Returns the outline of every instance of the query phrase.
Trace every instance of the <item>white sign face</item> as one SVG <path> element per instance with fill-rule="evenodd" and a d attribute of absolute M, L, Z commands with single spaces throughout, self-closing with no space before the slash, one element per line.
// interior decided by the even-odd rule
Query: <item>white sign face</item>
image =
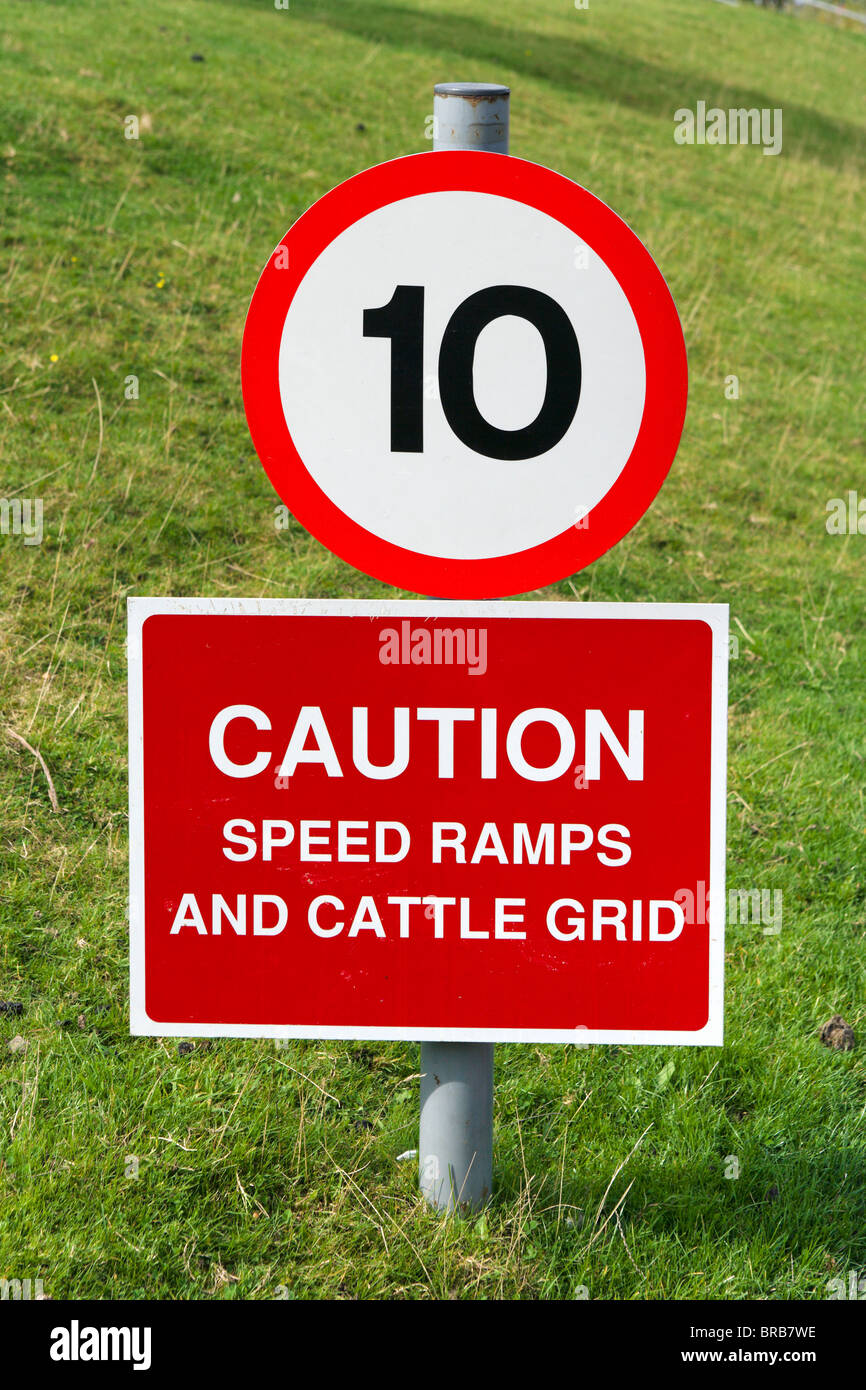
<path fill-rule="evenodd" d="M 447 558 L 489 558 L 534 547 L 560 534 L 599 502 L 622 472 L 636 440 L 644 408 L 646 376 L 639 328 L 624 292 L 604 262 L 568 228 L 545 213 L 508 198 L 473 192 L 440 192 L 390 203 L 351 225 L 324 250 L 300 284 L 285 321 L 279 359 L 280 397 L 297 448 L 318 486 L 354 521 L 395 545 Z M 440 404 L 438 362 L 448 323 L 459 306 L 483 289 L 496 286 L 528 286 L 559 304 L 576 330 L 582 371 L 578 406 L 558 443 L 536 457 L 511 459 L 485 456 L 457 437 Z M 549 366 L 542 333 L 526 318 L 503 312 L 477 334 L 472 374 L 475 400 L 482 417 L 503 432 L 522 430 L 538 417 L 556 361 Z M 423 287 L 422 451 L 391 450 L 391 354 L 399 350 L 395 340 L 362 335 L 364 313 L 389 304 L 397 286 Z"/>
<path fill-rule="evenodd" d="M 681 328 L 669 291 L 646 249 L 620 219 L 590 193 L 548 169 L 508 157 L 461 151 L 413 156 L 365 171 L 326 195 L 291 228 L 262 273 L 245 326 L 242 368 L 245 409 L 259 457 L 285 504 L 326 546 L 367 572 L 397 586 L 444 597 L 492 597 L 528 591 L 579 570 L 619 541 L 650 505 L 674 457 L 685 413 L 687 374 Z"/>

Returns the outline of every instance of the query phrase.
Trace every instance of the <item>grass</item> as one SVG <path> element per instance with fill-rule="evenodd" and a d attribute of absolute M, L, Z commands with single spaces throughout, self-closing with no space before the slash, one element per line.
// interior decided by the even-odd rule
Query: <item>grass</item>
<path fill-rule="evenodd" d="M 843 1055 L 820 1046 L 817 1029 L 835 1011 L 864 1032 L 865 537 L 826 534 L 826 500 L 865 486 L 863 401 L 864 35 L 769 10 L 681 0 L 594 0 L 586 12 L 556 0 L 506 9 L 492 0 L 294 0 L 284 13 L 262 0 L 154 0 L 143 6 L 6 0 L 0 53 L 1 265 L 5 351 L 0 369 L 0 496 L 44 499 L 44 543 L 0 534 L 0 722 L 42 753 L 60 804 L 54 813 L 43 768 L 20 742 L 0 733 L 0 998 L 23 1008 L 0 1016 L 0 1276 L 40 1278 L 53 1297 L 406 1298 L 825 1298 L 828 1279 L 866 1268 L 866 1083 L 861 1046 Z M 728 928 L 726 1045 L 720 1050 L 503 1046 L 497 1049 L 495 1203 L 479 1222 L 442 1222 L 419 1202 L 413 1165 L 394 1160 L 416 1142 L 418 1049 L 409 1045 L 214 1041 L 193 1046 L 128 1037 L 124 601 L 128 594 L 383 596 L 386 590 L 328 554 L 299 527 L 274 530 L 275 497 L 249 443 L 237 367 L 244 314 L 260 267 L 291 221 L 324 191 L 363 167 L 423 147 L 433 81 L 466 77 L 512 84 L 512 150 L 585 183 L 628 221 L 660 262 L 681 312 L 690 355 L 690 409 L 676 466 L 650 513 L 612 553 L 545 596 L 588 600 L 729 601 L 740 648 L 731 664 L 729 886 L 783 890 L 782 933 L 743 923 Z M 696 103 L 784 108 L 784 153 L 675 145 L 672 112 Z M 127 115 L 139 115 L 140 139 L 123 138 Z"/>

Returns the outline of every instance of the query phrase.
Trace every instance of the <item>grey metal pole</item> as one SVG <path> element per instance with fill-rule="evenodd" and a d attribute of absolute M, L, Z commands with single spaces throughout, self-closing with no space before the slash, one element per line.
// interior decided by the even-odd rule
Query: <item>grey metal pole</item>
<path fill-rule="evenodd" d="M 438 1041 L 421 1043 L 419 1177 L 421 1192 L 431 1205 L 444 1211 L 466 1214 L 482 1209 L 492 1195 L 493 1094 L 494 1044 Z M 434 151 L 466 149 L 508 154 L 510 88 L 493 84 L 443 83 L 434 87 Z"/>
<path fill-rule="evenodd" d="M 441 83 L 434 86 L 434 150 L 477 150 L 494 153 L 509 154 L 509 114 L 510 88 L 496 84 Z"/>
<path fill-rule="evenodd" d="M 489 1201 L 492 1191 L 493 1088 L 493 1044 L 454 1042 L 426 1042 L 421 1045 L 419 1172 L 420 1189 L 428 1202 L 440 1210 L 465 1214 L 480 1210 Z"/>

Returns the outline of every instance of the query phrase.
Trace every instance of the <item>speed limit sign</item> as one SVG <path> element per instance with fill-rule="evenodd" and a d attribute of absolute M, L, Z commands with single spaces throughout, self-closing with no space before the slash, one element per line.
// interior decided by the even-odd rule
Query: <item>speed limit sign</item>
<path fill-rule="evenodd" d="M 366 170 L 322 197 L 288 232 L 265 266 L 250 307 L 243 340 L 242 375 L 245 407 L 256 450 L 279 496 L 301 523 L 340 557 L 380 580 L 422 594 L 469 598 L 515 595 L 561 579 L 590 563 L 622 538 L 651 504 L 674 458 L 686 410 L 687 372 L 682 331 L 671 295 L 648 251 L 620 218 L 593 195 L 552 170 L 512 157 L 457 151 L 409 156 Z"/>

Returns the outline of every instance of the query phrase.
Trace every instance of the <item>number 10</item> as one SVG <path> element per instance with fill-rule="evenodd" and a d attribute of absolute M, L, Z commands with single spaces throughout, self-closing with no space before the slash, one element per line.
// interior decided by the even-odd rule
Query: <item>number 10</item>
<path fill-rule="evenodd" d="M 472 294 L 457 307 L 446 328 L 439 352 L 438 375 L 440 400 L 447 420 L 455 435 L 469 448 L 492 459 L 517 460 L 538 457 L 558 444 L 572 423 L 581 393 L 581 357 L 574 329 L 563 308 L 547 294 L 524 286 L 496 285 Z M 530 424 L 515 430 L 500 429 L 482 417 L 475 400 L 473 373 L 476 344 L 481 331 L 497 318 L 509 315 L 526 319 L 539 331 L 545 347 L 547 371 L 545 397 L 537 416 Z M 363 311 L 363 336 L 391 339 L 391 452 L 423 453 L 423 340 L 425 287 L 399 284 L 387 306 Z"/>

